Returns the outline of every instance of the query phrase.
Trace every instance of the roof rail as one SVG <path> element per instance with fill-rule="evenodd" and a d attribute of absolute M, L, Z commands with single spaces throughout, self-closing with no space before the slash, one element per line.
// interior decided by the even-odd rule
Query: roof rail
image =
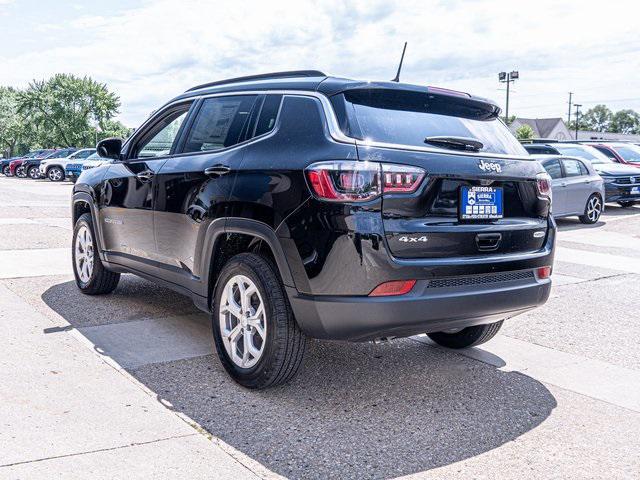
<path fill-rule="evenodd" d="M 294 71 L 289 71 L 277 72 L 262 74 L 239 77 L 207 83 L 190 88 L 184 93 L 204 88 L 221 85 L 247 81 L 271 79 L 298 77 L 326 77 L 326 74 L 317 70 L 298 70 Z"/>

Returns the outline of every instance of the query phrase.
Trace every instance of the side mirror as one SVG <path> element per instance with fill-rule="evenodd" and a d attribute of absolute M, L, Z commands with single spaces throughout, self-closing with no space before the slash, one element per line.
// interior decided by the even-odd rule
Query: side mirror
<path fill-rule="evenodd" d="M 121 138 L 108 138 L 98 142 L 97 147 L 96 145 L 97 152 L 100 157 L 119 160 L 123 142 Z"/>

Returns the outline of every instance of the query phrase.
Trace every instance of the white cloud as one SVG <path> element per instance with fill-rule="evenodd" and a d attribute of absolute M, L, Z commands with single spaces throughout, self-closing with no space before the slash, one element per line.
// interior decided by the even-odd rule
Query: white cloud
<path fill-rule="evenodd" d="M 619 1 L 616 8 L 602 9 L 600 3 L 541 0 L 524 6 L 508 1 L 386 1 L 210 2 L 191 0 L 160 0 L 113 15 L 95 11 L 90 15 L 77 15 L 67 25 L 65 35 L 48 30 L 43 45 L 14 55 L 6 49 L 0 55 L 0 83 L 24 85 L 33 78 L 41 78 L 60 71 L 87 74 L 107 83 L 122 97 L 122 120 L 135 126 L 163 102 L 197 83 L 233 76 L 286 69 L 315 68 L 343 76 L 377 79 L 393 78 L 404 40 L 409 41 L 403 74 L 404 81 L 458 88 L 502 101 L 503 93 L 498 90 L 497 71 L 519 69 L 522 77 L 514 87 L 511 112 L 523 115 L 565 115 L 566 91 L 575 90 L 577 99 L 587 107 L 590 100 L 607 100 L 613 108 L 640 108 L 637 47 L 640 41 L 635 2 Z M 614 102 L 623 97 L 631 100 Z"/>

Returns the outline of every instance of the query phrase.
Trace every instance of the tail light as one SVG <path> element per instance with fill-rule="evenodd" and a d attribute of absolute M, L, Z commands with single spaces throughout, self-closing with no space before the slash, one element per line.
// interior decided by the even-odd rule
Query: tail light
<path fill-rule="evenodd" d="M 305 170 L 312 191 L 320 200 L 339 202 L 365 202 L 376 198 L 384 193 L 412 193 L 416 191 L 426 174 L 424 170 L 418 167 L 371 162 L 347 161 L 329 161 L 312 164 Z"/>
<path fill-rule="evenodd" d="M 539 196 L 544 197 L 551 199 L 552 195 L 551 181 L 551 177 L 546 173 L 541 173 L 536 176 L 537 189 Z"/>

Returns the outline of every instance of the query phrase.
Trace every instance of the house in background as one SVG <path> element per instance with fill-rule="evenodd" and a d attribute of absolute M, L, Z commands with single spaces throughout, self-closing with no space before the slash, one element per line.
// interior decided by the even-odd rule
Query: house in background
<path fill-rule="evenodd" d="M 619 141 L 640 142 L 640 135 L 634 134 L 627 134 L 608 132 L 587 131 L 579 130 L 578 133 L 578 140 L 591 140 L 614 141 Z"/>
<path fill-rule="evenodd" d="M 509 126 L 510 130 L 515 134 L 516 130 L 525 124 L 530 126 L 534 132 L 534 138 L 545 138 L 563 141 L 572 140 L 574 137 L 567 127 L 562 118 L 530 119 L 517 117 Z"/>

